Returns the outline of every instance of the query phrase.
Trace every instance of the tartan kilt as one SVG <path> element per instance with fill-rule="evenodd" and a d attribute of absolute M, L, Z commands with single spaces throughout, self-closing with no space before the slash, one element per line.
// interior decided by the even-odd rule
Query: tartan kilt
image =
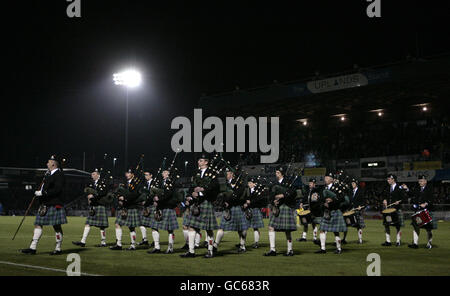
<path fill-rule="evenodd" d="M 117 224 L 121 226 L 133 227 L 137 227 L 142 225 L 141 220 L 141 216 L 137 209 L 128 209 L 128 215 L 126 219 L 122 219 L 121 214 L 120 216 L 120 211 L 116 211 L 118 212 L 116 218 L 115 224 Z"/>
<path fill-rule="evenodd" d="M 200 215 L 196 216 L 189 214 L 186 218 L 186 226 L 198 229 L 209 230 L 214 230 L 218 229 L 218 225 L 216 219 L 212 203 L 206 200 L 199 205 L 200 211 Z"/>
<path fill-rule="evenodd" d="M 58 209 L 54 206 L 48 206 L 47 208 L 47 212 L 45 216 L 41 216 L 37 213 L 34 225 L 58 225 L 67 224 L 67 222 L 66 213 L 64 208 L 60 208 Z"/>
<path fill-rule="evenodd" d="M 140 226 L 142 226 L 154 229 L 160 229 L 162 220 L 160 221 L 159 222 L 154 219 L 154 206 L 152 205 L 148 207 L 150 212 L 150 215 L 147 217 L 146 218 L 143 214 L 143 209 L 140 215 L 141 222 Z"/>
<path fill-rule="evenodd" d="M 432 222 L 422 227 L 421 228 L 429 230 L 437 229 L 438 227 L 437 219 L 435 219 L 435 216 L 433 212 L 429 211 L 429 213 L 432 219 Z M 411 224 L 412 225 L 414 225 L 412 221 Z"/>
<path fill-rule="evenodd" d="M 322 219 L 322 217 L 318 217 L 312 216 L 313 219 L 312 220 L 314 224 L 319 224 L 320 226 Z"/>
<path fill-rule="evenodd" d="M 353 227 L 360 229 L 361 229 L 365 228 L 365 224 L 363 214 L 365 214 L 361 211 L 359 212 L 355 212 L 355 217 L 356 223 Z"/>
<path fill-rule="evenodd" d="M 182 224 L 183 226 L 187 226 L 187 220 L 188 222 L 187 218 L 189 215 L 189 210 L 185 210 L 183 214 L 183 219 Z"/>
<path fill-rule="evenodd" d="M 404 216 L 402 210 L 397 210 L 398 216 L 398 223 L 394 225 L 386 224 L 383 218 L 383 225 L 388 226 L 395 226 L 393 227 L 398 226 L 403 227 L 404 225 Z"/>
<path fill-rule="evenodd" d="M 162 220 L 158 223 L 160 224 L 159 229 L 164 230 L 174 230 L 179 228 L 179 226 L 177 220 L 176 211 L 173 209 L 163 209 L 163 213 Z"/>
<path fill-rule="evenodd" d="M 109 226 L 108 221 L 108 217 L 107 215 L 105 206 L 102 206 L 98 205 L 100 206 L 95 206 L 93 207 L 95 211 L 95 215 L 91 216 L 89 214 L 86 220 L 86 224 L 91 225 L 89 226 L 103 227 L 107 228 Z"/>
<path fill-rule="evenodd" d="M 249 228 L 253 228 L 255 229 L 260 228 L 264 228 L 264 224 L 262 215 L 261 210 L 260 208 L 252 208 L 252 220 L 251 218 L 248 222 L 249 224 Z"/>
<path fill-rule="evenodd" d="M 334 232 L 343 232 L 347 231 L 347 227 L 345 222 L 341 211 L 339 210 L 332 210 L 330 214 L 331 218 L 328 220 L 324 218 L 322 218 L 322 220 L 320 224 L 320 229 L 321 231 Z"/>
<path fill-rule="evenodd" d="M 224 214 L 222 214 L 221 222 L 219 228 L 220 229 L 227 231 L 241 231 L 246 230 L 250 227 L 248 225 L 248 221 L 245 216 L 245 215 L 240 206 L 234 206 L 232 207 L 231 208 L 231 219 L 228 221 L 224 219 Z"/>
<path fill-rule="evenodd" d="M 293 231 L 297 230 L 296 222 L 295 217 L 296 219 L 295 209 L 293 209 L 284 204 L 283 204 L 279 207 L 280 211 L 278 217 L 275 217 L 271 212 L 269 220 L 269 227 L 273 227 L 276 231 Z"/>

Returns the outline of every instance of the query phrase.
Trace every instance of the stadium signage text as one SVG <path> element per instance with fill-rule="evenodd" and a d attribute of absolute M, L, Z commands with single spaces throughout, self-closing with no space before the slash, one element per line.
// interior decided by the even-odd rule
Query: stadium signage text
<path fill-rule="evenodd" d="M 194 109 L 193 137 L 194 147 L 193 152 L 235 152 L 235 139 L 237 148 L 236 152 L 258 152 L 266 154 L 260 156 L 261 163 L 274 163 L 278 160 L 279 154 L 279 117 L 261 117 L 257 118 L 250 116 L 245 119 L 242 117 L 226 117 L 225 123 L 218 117 L 212 116 L 202 119 L 202 109 Z M 191 122 L 187 117 L 179 116 L 172 120 L 171 125 L 171 129 L 180 129 L 172 136 L 171 147 L 174 152 L 192 152 L 191 141 L 192 127 Z M 270 122 L 270 144 L 268 141 L 268 122 Z M 204 129 L 210 130 L 202 140 Z M 225 146 L 224 143 L 224 125 L 226 127 Z M 248 136 L 245 134 L 248 127 Z M 248 142 L 248 151 L 246 151 L 246 147 Z M 235 136 L 235 129 L 237 132 Z"/>
<path fill-rule="evenodd" d="M 327 79 L 312 81 L 307 83 L 307 89 L 313 93 L 319 93 L 349 88 L 368 85 L 368 81 L 367 77 L 360 73 L 355 74 L 347 75 L 329 78 Z"/>

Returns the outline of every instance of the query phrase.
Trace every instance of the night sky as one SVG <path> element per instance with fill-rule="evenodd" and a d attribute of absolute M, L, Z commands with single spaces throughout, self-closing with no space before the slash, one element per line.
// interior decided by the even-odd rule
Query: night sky
<path fill-rule="evenodd" d="M 143 86 L 130 91 L 129 148 L 129 162 L 135 163 L 140 153 L 146 153 L 146 165 L 153 168 L 158 166 L 163 156 L 171 157 L 170 140 L 175 131 L 170 130 L 170 121 L 177 116 L 191 116 L 201 94 L 212 94 L 233 90 L 237 84 L 242 89 L 269 84 L 275 79 L 281 82 L 309 77 L 317 70 L 325 74 L 351 69 L 354 63 L 364 67 L 405 59 L 406 54 L 426 56 L 449 52 L 448 35 L 450 11 L 448 7 L 432 7 L 424 2 L 420 5 L 406 0 L 403 7 L 393 7 L 390 1 L 382 0 L 382 18 L 370 20 L 365 13 L 368 1 L 313 1 L 317 4 L 280 4 L 276 2 L 255 2 L 251 5 L 243 6 L 237 2 L 200 1 L 193 4 L 170 2 L 164 6 L 157 1 L 114 1 L 82 0 L 82 18 L 67 18 L 66 13 L 67 2 L 63 0 L 45 1 L 11 1 L 2 5 L 3 97 L 1 110 L 2 134 L 0 166 L 43 167 L 49 154 L 56 153 L 69 157 L 69 166 L 80 168 L 79 161 L 85 151 L 88 159 L 97 159 L 86 164 L 88 168 L 100 165 L 103 153 L 116 156 L 123 162 L 125 106 L 125 90 L 113 84 L 111 74 L 133 65 L 143 73 Z"/>

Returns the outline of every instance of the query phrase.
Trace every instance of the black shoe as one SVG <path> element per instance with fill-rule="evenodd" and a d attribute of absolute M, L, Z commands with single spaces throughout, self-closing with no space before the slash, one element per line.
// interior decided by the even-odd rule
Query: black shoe
<path fill-rule="evenodd" d="M 188 252 L 185 253 L 180 255 L 180 257 L 185 258 L 193 258 L 195 257 L 195 253 L 192 253 L 188 251 Z"/>
<path fill-rule="evenodd" d="M 258 243 L 254 243 L 252 246 L 252 248 L 256 249 L 260 247 L 259 246 Z"/>
<path fill-rule="evenodd" d="M 116 246 L 112 246 L 111 245 L 110 250 L 122 250 L 122 246 L 114 245 Z"/>
<path fill-rule="evenodd" d="M 186 242 L 185 245 L 180 249 L 183 250 L 188 250 L 189 248 L 189 246 Z"/>
<path fill-rule="evenodd" d="M 95 247 L 107 247 L 107 245 L 105 244 L 99 244 L 95 245 Z"/>
<path fill-rule="evenodd" d="M 215 248 L 213 245 L 213 254 L 217 254 L 218 250 L 216 246 Z"/>
<path fill-rule="evenodd" d="M 290 250 L 290 251 L 282 255 L 287 256 L 294 256 L 293 250 Z"/>
<path fill-rule="evenodd" d="M 25 249 L 21 249 L 20 252 L 26 254 L 34 255 L 36 254 L 36 250 L 34 249 L 29 248 Z"/>
<path fill-rule="evenodd" d="M 237 251 L 237 253 L 241 254 L 239 253 L 245 253 L 246 251 L 246 249 L 239 247 Z"/>
<path fill-rule="evenodd" d="M 155 245 L 153 241 L 149 246 L 150 248 L 154 248 L 154 244 Z"/>
<path fill-rule="evenodd" d="M 129 245 L 131 246 L 125 250 L 130 251 L 136 251 L 136 247 L 134 246 Z"/>
<path fill-rule="evenodd" d="M 326 250 L 320 249 L 314 253 L 319 254 L 325 254 L 326 252 Z"/>
<path fill-rule="evenodd" d="M 336 254 L 341 254 L 342 253 L 342 249 L 337 249 L 333 252 Z"/>
<path fill-rule="evenodd" d="M 49 254 L 51 255 L 62 255 L 62 251 L 60 250 L 54 250 L 54 251 Z"/>
<path fill-rule="evenodd" d="M 264 253 L 264 256 L 276 256 L 276 251 L 271 250 L 268 252 Z"/>
<path fill-rule="evenodd" d="M 235 247 L 238 248 L 240 247 L 240 244 L 236 244 Z"/>
<path fill-rule="evenodd" d="M 390 242 L 384 242 L 384 243 L 380 245 L 384 246 L 392 246 L 392 243 Z"/>
<path fill-rule="evenodd" d="M 316 240 L 318 239 L 314 240 L 313 239 L 313 243 L 317 245 L 320 245 L 320 240 Z"/>
<path fill-rule="evenodd" d="M 402 243 L 398 242 L 396 243 L 396 247 L 398 247 L 402 245 L 400 244 Z"/>
<path fill-rule="evenodd" d="M 85 243 L 83 243 L 80 241 L 72 241 L 72 244 L 83 247 L 85 247 Z"/>
<path fill-rule="evenodd" d="M 165 252 L 165 254 L 172 254 L 175 252 L 173 250 L 167 249 Z"/>
<path fill-rule="evenodd" d="M 433 247 L 431 243 L 427 243 L 426 248 L 427 249 L 432 249 Z"/>
<path fill-rule="evenodd" d="M 214 256 L 214 252 L 210 252 L 208 251 L 204 256 L 204 258 L 213 258 Z"/>
<path fill-rule="evenodd" d="M 143 245 L 148 246 L 149 246 L 149 244 L 148 240 L 143 240 L 137 244 L 140 246 L 145 246 Z"/>
<path fill-rule="evenodd" d="M 347 244 L 347 241 L 345 239 L 340 242 L 343 244 Z"/>
<path fill-rule="evenodd" d="M 301 242 L 305 242 L 308 240 L 304 238 L 299 238 L 295 240 Z"/>
<path fill-rule="evenodd" d="M 161 253 L 160 249 L 153 248 L 153 249 L 147 252 L 147 253 L 152 254 Z"/>
<path fill-rule="evenodd" d="M 417 244 L 409 244 L 408 247 L 414 249 L 418 249 L 419 248 Z"/>

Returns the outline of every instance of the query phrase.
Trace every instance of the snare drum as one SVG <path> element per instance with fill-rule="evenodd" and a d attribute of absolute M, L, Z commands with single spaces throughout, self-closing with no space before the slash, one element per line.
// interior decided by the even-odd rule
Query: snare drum
<path fill-rule="evenodd" d="M 399 220 L 398 217 L 398 213 L 396 209 L 394 208 L 389 208 L 382 211 L 384 225 L 394 225 L 398 224 Z"/>
<path fill-rule="evenodd" d="M 298 215 L 299 215 L 300 223 L 303 225 L 311 224 L 312 222 L 312 218 L 311 211 L 309 210 L 303 210 L 305 211 L 301 211 Z"/>
<path fill-rule="evenodd" d="M 347 226 L 355 226 L 357 223 L 356 218 L 355 211 L 351 210 L 344 213 L 343 214 L 344 219 Z"/>
<path fill-rule="evenodd" d="M 413 223 L 419 227 L 422 227 L 432 222 L 432 218 L 427 209 L 424 209 L 412 215 L 412 219 Z"/>

